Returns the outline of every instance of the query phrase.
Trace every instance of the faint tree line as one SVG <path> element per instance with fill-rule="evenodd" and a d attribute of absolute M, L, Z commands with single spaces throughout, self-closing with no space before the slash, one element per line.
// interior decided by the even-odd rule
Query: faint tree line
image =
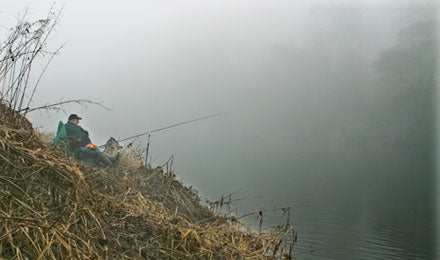
<path fill-rule="evenodd" d="M 380 75 L 377 83 L 381 89 L 379 98 L 381 102 L 382 112 L 380 116 L 381 129 L 386 131 L 383 133 L 396 142 L 427 144 L 432 143 L 435 133 L 436 102 L 435 98 L 436 86 L 436 73 L 438 62 L 437 24 L 435 11 L 431 8 L 421 12 L 422 16 L 410 23 L 400 31 L 398 41 L 394 47 L 382 52 L 375 65 Z"/>

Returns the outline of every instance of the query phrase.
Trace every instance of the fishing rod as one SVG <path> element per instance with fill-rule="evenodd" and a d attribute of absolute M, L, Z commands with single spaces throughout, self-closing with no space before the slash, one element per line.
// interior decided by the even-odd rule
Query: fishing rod
<path fill-rule="evenodd" d="M 211 115 L 182 122 L 171 125 L 153 130 L 145 133 L 126 138 L 119 140 L 122 141 L 123 141 L 139 137 L 144 135 L 148 135 L 148 139 L 147 144 L 145 159 L 145 165 L 148 165 L 148 160 L 150 144 L 150 137 L 152 133 L 158 132 L 171 128 L 191 123 L 198 121 L 223 115 L 224 113 L 220 113 L 212 115 Z"/>
<path fill-rule="evenodd" d="M 202 117 L 174 124 L 160 128 L 157 129 L 132 136 L 126 138 L 120 139 L 116 141 L 117 143 L 128 140 L 136 138 L 143 136 L 148 135 L 147 148 L 146 147 L 145 165 L 147 165 L 148 161 L 149 150 L 150 144 L 150 137 L 152 133 L 158 132 L 171 128 L 191 123 L 199 121 L 206 119 L 220 116 L 226 113 L 217 113 L 219 114 L 215 114 Z M 106 146 L 106 144 L 98 146 L 101 148 Z"/>
<path fill-rule="evenodd" d="M 217 113 L 219 114 L 215 114 L 198 118 L 182 122 L 167 126 L 153 130 L 143 133 L 128 137 L 127 138 L 119 139 L 118 142 L 120 142 L 136 138 L 143 136 L 152 134 L 153 133 L 162 131 L 167 129 L 172 128 L 183 125 L 206 119 L 220 116 L 226 113 Z"/>

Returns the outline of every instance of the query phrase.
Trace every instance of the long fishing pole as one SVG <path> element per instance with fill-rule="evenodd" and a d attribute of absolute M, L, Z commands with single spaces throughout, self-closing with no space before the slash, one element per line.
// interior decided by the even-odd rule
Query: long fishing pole
<path fill-rule="evenodd" d="M 150 131 L 132 136 L 118 140 L 118 142 L 120 142 L 136 138 L 158 132 L 171 128 L 187 124 L 206 119 L 220 116 L 226 113 L 217 113 L 219 114 L 215 114 L 194 119 L 178 123 L 160 128 Z"/>

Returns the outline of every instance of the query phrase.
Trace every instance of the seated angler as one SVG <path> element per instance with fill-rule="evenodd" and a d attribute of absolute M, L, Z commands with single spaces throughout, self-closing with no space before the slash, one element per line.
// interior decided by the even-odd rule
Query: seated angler
<path fill-rule="evenodd" d="M 78 153 L 80 147 L 86 147 L 87 144 L 91 143 L 91 141 L 89 137 L 89 133 L 80 126 L 79 127 L 79 123 L 82 118 L 81 118 L 75 114 L 71 114 L 68 118 L 68 120 L 65 126 L 69 148 L 70 152 L 74 155 Z"/>
<path fill-rule="evenodd" d="M 68 122 L 63 126 L 65 126 L 66 138 L 68 146 L 68 150 L 71 155 L 76 158 L 84 161 L 90 165 L 95 165 L 99 163 L 106 165 L 111 165 L 115 164 L 118 160 L 119 154 L 115 156 L 111 156 L 104 153 L 100 151 L 96 145 L 92 143 L 89 137 L 89 133 L 80 126 L 79 127 L 79 123 L 82 118 L 75 114 L 71 114 L 68 118 Z"/>

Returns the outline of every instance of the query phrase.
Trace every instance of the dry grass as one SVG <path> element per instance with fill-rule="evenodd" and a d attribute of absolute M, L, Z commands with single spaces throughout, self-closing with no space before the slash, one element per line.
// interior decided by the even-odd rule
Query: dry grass
<path fill-rule="evenodd" d="M 279 237 L 285 230 L 259 234 L 248 231 L 242 223 L 226 218 L 216 217 L 207 208 L 200 204 L 200 199 L 195 191 L 182 185 L 170 174 L 164 174 L 160 169 L 150 169 L 132 160 L 128 154 L 124 156 L 119 165 L 113 168 L 89 167 L 79 163 L 53 147 L 44 143 L 34 132 L 25 118 L 18 115 L 11 121 L 2 120 L 0 127 L 0 230 L 0 256 L 13 259 L 40 258 L 46 259 L 77 258 L 85 259 L 94 258 L 168 258 L 172 259 L 191 258 L 231 259 L 236 258 L 266 258 L 273 254 L 281 242 Z M 15 121 L 26 122 L 23 127 Z M 3 112 L 9 109 L 1 105 Z"/>

